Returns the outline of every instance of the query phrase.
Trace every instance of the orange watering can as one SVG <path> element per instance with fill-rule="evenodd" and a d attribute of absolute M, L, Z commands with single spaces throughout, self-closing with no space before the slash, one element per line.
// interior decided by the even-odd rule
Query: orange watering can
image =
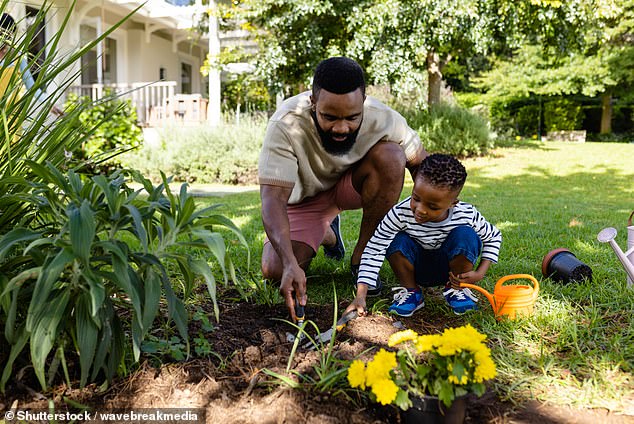
<path fill-rule="evenodd" d="M 465 283 L 461 283 L 461 287 L 474 289 L 484 294 L 491 304 L 497 319 L 501 319 L 505 315 L 510 319 L 514 319 L 516 316 L 523 315 L 528 316 L 533 314 L 533 307 L 537 298 L 539 290 L 539 283 L 532 275 L 526 274 L 514 274 L 503 277 L 497 281 L 492 295 L 484 289 L 476 285 Z M 532 281 L 533 286 L 525 285 L 502 285 L 506 282 L 515 279 L 527 279 Z"/>

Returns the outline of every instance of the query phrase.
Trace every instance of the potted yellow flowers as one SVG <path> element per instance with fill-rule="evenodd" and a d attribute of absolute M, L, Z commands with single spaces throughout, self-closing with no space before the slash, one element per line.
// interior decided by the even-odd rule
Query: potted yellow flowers
<path fill-rule="evenodd" d="M 463 422 L 465 413 L 464 395 L 471 393 L 482 395 L 485 390 L 484 381 L 495 377 L 496 369 L 488 348 L 484 342 L 487 337 L 468 324 L 462 327 L 446 329 L 442 334 L 428 335 L 418 335 L 414 330 L 407 330 L 395 333 L 389 338 L 388 346 L 398 348 L 396 352 L 380 349 L 367 364 L 360 360 L 353 361 L 348 370 L 348 381 L 352 388 L 370 389 L 372 398 L 382 405 L 394 404 L 404 411 L 411 413 L 422 411 L 438 415 L 435 419 L 439 422 Z M 407 423 L 407 416 L 403 413 L 403 418 Z"/>

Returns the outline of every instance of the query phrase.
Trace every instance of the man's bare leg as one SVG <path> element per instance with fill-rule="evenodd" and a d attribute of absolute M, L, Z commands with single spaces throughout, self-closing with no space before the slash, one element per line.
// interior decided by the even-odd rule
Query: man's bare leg
<path fill-rule="evenodd" d="M 277 253 L 270 243 L 265 243 L 262 255 L 262 262 L 261 264 L 263 277 L 274 281 L 278 281 L 282 278 L 283 267 L 280 259 Z M 314 256 L 314 252 L 311 247 L 304 243 L 296 241 L 291 241 L 294 254 L 300 267 L 305 271 L 307 270 Z"/>
<path fill-rule="evenodd" d="M 352 181 L 354 188 L 361 194 L 362 200 L 363 213 L 358 240 L 351 257 L 351 264 L 356 265 L 360 263 L 363 250 L 380 222 L 387 213 L 398 201 L 402 191 L 406 166 L 406 158 L 402 149 L 397 143 L 389 142 L 379 142 L 372 148 L 360 163 L 357 168 L 353 170 Z"/>

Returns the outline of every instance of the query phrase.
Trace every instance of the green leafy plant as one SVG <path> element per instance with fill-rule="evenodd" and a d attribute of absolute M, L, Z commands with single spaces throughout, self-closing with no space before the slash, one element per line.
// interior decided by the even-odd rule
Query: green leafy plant
<path fill-rule="evenodd" d="M 176 181 L 207 183 L 250 183 L 255 182 L 259 154 L 266 127 L 266 120 L 259 116 L 254 116 L 249 119 L 243 119 L 240 125 L 221 124 L 217 127 L 204 126 L 188 128 L 169 126 L 158 130 L 160 138 L 160 145 L 143 144 L 143 148 L 127 152 L 117 158 L 123 167 L 136 169 L 155 180 L 160 179 L 160 170 L 173 176 Z"/>
<path fill-rule="evenodd" d="M 80 112 L 74 124 L 78 126 L 80 132 L 87 131 L 87 137 L 80 147 L 73 151 L 73 159 L 83 162 L 88 161 L 92 163 L 98 163 L 118 153 L 138 147 L 142 141 L 142 133 L 140 128 L 137 124 L 137 116 L 135 108 L 130 100 L 120 98 L 107 90 L 103 98 L 94 102 L 88 97 L 80 97 L 73 93 L 68 94 L 64 107 L 66 113 L 79 108 Z M 119 164 L 116 158 L 108 162 L 112 164 Z"/>
<path fill-rule="evenodd" d="M 417 130 L 428 152 L 440 152 L 460 156 L 471 156 L 485 153 L 494 146 L 486 121 L 477 115 L 464 108 L 443 103 L 436 105 L 428 110 L 420 110 L 413 112 L 405 112 L 404 116 L 411 127 Z"/>
<path fill-rule="evenodd" d="M 410 396 L 421 397 L 425 395 L 437 396 L 446 406 L 450 406 L 455 398 L 471 393 L 482 395 L 485 390 L 484 381 L 495 377 L 496 369 L 488 347 L 483 343 L 486 337 L 468 324 L 462 327 L 446 329 L 442 334 L 428 335 L 419 335 L 412 330 L 406 330 L 393 334 L 387 343 L 391 347 L 402 345 L 397 352 L 389 352 L 381 348 L 367 364 L 360 360 L 353 361 L 348 370 L 348 380 L 351 387 L 364 389 L 369 388 L 374 399 L 384 405 L 393 403 L 405 411 L 412 406 Z"/>
<path fill-rule="evenodd" d="M 64 166 L 68 161 L 68 154 L 87 140 L 92 128 L 82 128 L 75 124 L 83 108 L 76 108 L 55 119 L 48 115 L 52 106 L 60 101 L 66 91 L 77 79 L 76 65 L 80 58 L 116 30 L 135 10 L 90 42 L 73 52 L 61 54 L 58 49 L 75 9 L 75 2 L 69 3 L 66 14 L 55 13 L 60 23 L 60 30 L 48 37 L 45 49 L 46 54 L 38 64 L 39 72 L 33 86 L 27 89 L 18 73 L 13 71 L 17 63 L 25 59 L 30 67 L 36 60 L 28 56 L 29 48 L 39 29 L 53 12 L 52 3 L 44 2 L 30 22 L 25 32 L 18 31 L 15 38 L 10 40 L 10 47 L 0 66 L 0 73 L 10 76 L 5 92 L 0 93 L 0 194 L 0 234 L 4 234 L 22 221 L 29 205 L 22 202 L 15 202 L 12 196 L 30 188 L 26 185 L 15 184 L 14 179 L 22 177 L 34 181 L 39 177 L 31 171 L 25 159 L 42 164 L 48 161 L 57 166 Z M 5 12 L 10 8 L 7 0 L 1 0 L 0 11 Z"/>
<path fill-rule="evenodd" d="M 28 162 L 37 180 L 16 180 L 16 184 L 29 186 L 12 200 L 28 204 L 27 225 L 19 225 L 0 238 L 0 318 L 5 323 L 5 338 L 12 347 L 0 381 L 2 389 L 11 375 L 14 362 L 28 343 L 33 367 L 41 385 L 46 388 L 45 369 L 49 354 L 53 348 L 72 349 L 78 354 L 81 373 L 80 386 L 96 379 L 101 373 L 109 380 L 115 375 L 124 355 L 124 350 L 131 342 L 135 361 L 139 359 L 142 343 L 160 310 L 161 300 L 166 300 L 169 319 L 173 321 L 188 353 L 187 314 L 182 299 L 187 299 L 202 278 L 213 302 L 216 319 L 220 317 L 216 299 L 216 279 L 207 259 L 198 258 L 194 253 L 211 254 L 227 282 L 226 264 L 231 264 L 222 235 L 214 230 L 222 226 L 233 232 L 243 245 L 247 244 L 240 231 L 229 219 L 216 212 L 217 204 L 198 210 L 185 184 L 175 196 L 168 187 L 169 180 L 163 175 L 163 183 L 155 187 L 137 172 L 116 172 L 109 176 L 97 175 L 90 178 L 71 171 L 64 174 L 51 164 L 45 165 Z M 181 282 L 180 294 L 173 290 L 171 279 L 177 277 Z M 143 188 L 135 191 L 128 187 L 129 178 Z"/>

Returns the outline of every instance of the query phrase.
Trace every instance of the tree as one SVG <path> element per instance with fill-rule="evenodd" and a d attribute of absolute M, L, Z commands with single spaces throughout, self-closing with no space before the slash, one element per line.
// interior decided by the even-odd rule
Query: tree
<path fill-rule="evenodd" d="M 611 133 L 612 96 L 615 91 L 626 98 L 634 80 L 634 0 L 629 0 L 613 3 L 602 3 L 603 8 L 597 10 L 598 19 L 587 22 L 585 39 L 565 55 L 554 45 L 523 45 L 509 58 L 498 60 L 492 70 L 486 72 L 476 80 L 476 87 L 486 90 L 488 98 L 499 100 L 536 96 L 551 96 L 581 94 L 590 97 L 601 96 L 602 106 L 601 133 Z"/>
<path fill-rule="evenodd" d="M 452 60 L 464 62 L 476 55 L 485 55 L 494 52 L 508 54 L 524 43 L 529 41 L 555 47 L 561 53 L 583 44 L 587 29 L 595 19 L 595 12 L 602 12 L 612 6 L 612 0 L 578 0 L 567 2 L 552 0 L 523 0 L 519 1 L 497 0 L 364 0 L 353 2 L 342 0 L 244 0 L 236 7 L 240 16 L 251 24 L 260 43 L 261 51 L 257 68 L 271 84 L 280 87 L 286 84 L 298 86 L 308 82 L 315 65 L 325 57 L 337 54 L 345 54 L 359 61 L 365 67 L 370 83 L 389 83 L 396 90 L 405 90 L 413 84 L 420 85 L 427 75 L 428 85 L 428 103 L 433 104 L 439 101 L 443 67 Z"/>

